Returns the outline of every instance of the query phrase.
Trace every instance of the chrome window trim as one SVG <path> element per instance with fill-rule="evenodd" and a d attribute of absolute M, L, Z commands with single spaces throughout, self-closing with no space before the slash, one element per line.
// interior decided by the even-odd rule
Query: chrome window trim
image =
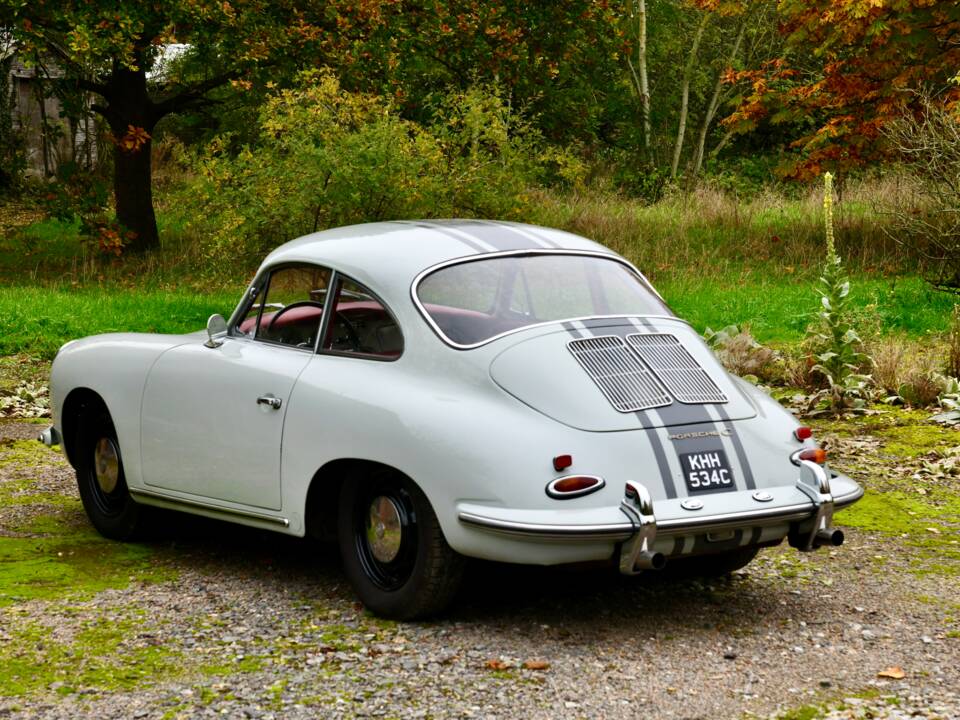
<path fill-rule="evenodd" d="M 328 284 L 328 293 L 339 273 L 336 269 L 328 265 L 306 261 L 284 261 L 261 269 L 247 288 L 241 300 L 228 320 L 227 338 L 232 339 L 258 343 L 269 346 L 287 348 L 315 354 L 327 314 L 327 304 L 324 300 L 324 308 L 320 319 L 318 335 L 312 348 L 303 348 L 256 337 L 250 337 L 236 332 L 237 325 L 244 313 L 255 298 L 252 294 L 255 289 L 275 271 L 293 267 L 314 267 L 330 271 L 330 280 Z M 259 329 L 260 317 L 263 311 L 262 305 L 258 313 L 256 325 Z M 269 284 L 265 289 L 269 292 Z"/>
<path fill-rule="evenodd" d="M 396 362 L 402 358 L 406 350 L 406 336 L 396 315 L 385 301 L 374 291 L 365 284 L 338 270 L 332 268 L 331 287 L 338 291 L 337 283 L 342 279 L 353 283 L 365 289 L 375 301 L 379 303 L 394 322 L 401 336 L 402 341 L 400 354 L 395 357 L 364 353 L 355 353 L 347 351 L 326 350 L 321 347 L 320 342 L 326 335 L 332 315 L 332 310 L 328 311 L 328 304 L 324 302 L 324 310 L 316 343 L 314 349 L 314 354 L 337 357 L 345 357 L 382 362 Z"/>
<path fill-rule="evenodd" d="M 609 252 L 556 248 L 543 249 L 525 249 L 483 253 L 459 257 L 432 265 L 418 273 L 411 285 L 410 293 L 413 304 L 435 334 L 447 345 L 458 350 L 470 350 L 486 345 L 506 336 L 534 328 L 543 327 L 560 323 L 593 319 L 638 318 L 671 319 L 689 325 L 690 323 L 674 315 L 652 315 L 632 314 L 594 315 L 557 319 L 532 324 L 500 333 L 477 343 L 466 344 L 458 343 L 448 338 L 439 327 L 421 302 L 418 295 L 419 285 L 427 276 L 447 267 L 498 258 L 548 255 L 568 255 L 606 259 L 619 263 L 638 276 L 644 288 L 651 292 L 669 312 L 669 305 L 640 270 L 626 259 Z"/>

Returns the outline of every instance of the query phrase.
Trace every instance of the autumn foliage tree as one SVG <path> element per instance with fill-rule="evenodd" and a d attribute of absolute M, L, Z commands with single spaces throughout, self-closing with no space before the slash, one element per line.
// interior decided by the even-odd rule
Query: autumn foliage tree
<path fill-rule="evenodd" d="M 118 2 L 111 0 L 0 0 L 0 26 L 11 32 L 21 55 L 59 82 L 96 96 L 92 109 L 106 119 L 114 146 L 114 194 L 117 220 L 128 233 L 128 248 L 139 252 L 159 245 L 151 188 L 151 146 L 153 130 L 162 118 L 208 102 L 210 92 L 232 81 L 241 82 L 252 73 L 322 39 L 323 32 L 296 0 L 161 0 L 154 2 Z M 188 76 L 177 73 L 155 73 L 166 44 L 185 43 L 201 71 Z"/>
<path fill-rule="evenodd" d="M 794 153 L 781 169 L 785 176 L 807 180 L 827 169 L 837 172 L 883 158 L 887 149 L 882 140 L 882 127 L 897 118 L 921 111 L 918 89 L 944 86 L 960 66 L 960 3 L 925 0 L 779 0 L 778 9 L 788 52 L 769 60 L 758 70 L 729 73 L 728 82 L 743 83 L 745 88 L 738 110 L 725 122 L 739 132 L 750 132 L 765 123 L 790 124 L 795 128 Z M 945 103 L 955 99 L 955 92 L 943 96 Z"/>

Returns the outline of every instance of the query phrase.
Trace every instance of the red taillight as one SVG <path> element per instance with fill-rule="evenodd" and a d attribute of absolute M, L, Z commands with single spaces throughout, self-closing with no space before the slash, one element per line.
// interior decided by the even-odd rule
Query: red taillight
<path fill-rule="evenodd" d="M 803 441 L 812 437 L 813 434 L 811 429 L 805 426 L 801 426 L 794 430 L 794 434 L 795 438 L 799 441 Z"/>
<path fill-rule="evenodd" d="M 603 479 L 595 476 L 575 475 L 555 479 L 548 484 L 546 488 L 547 494 L 551 497 L 559 499 L 575 497 L 590 493 L 600 489 L 604 484 Z"/>
<path fill-rule="evenodd" d="M 567 469 L 572 465 L 573 461 L 572 455 L 566 454 L 562 455 L 559 455 L 553 458 L 553 466 L 556 471 L 561 471 Z"/>
<path fill-rule="evenodd" d="M 802 451 L 797 454 L 797 458 L 804 460 L 811 461 L 818 464 L 824 464 L 827 458 L 827 454 L 825 450 L 821 448 L 810 448 Z"/>

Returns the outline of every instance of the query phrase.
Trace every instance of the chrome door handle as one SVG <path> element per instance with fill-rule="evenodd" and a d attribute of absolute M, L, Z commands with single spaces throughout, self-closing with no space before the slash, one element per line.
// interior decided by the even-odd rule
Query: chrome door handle
<path fill-rule="evenodd" d="M 257 398 L 257 405 L 262 404 L 270 406 L 272 409 L 277 410 L 281 408 L 282 404 L 282 400 L 279 398 L 271 394 L 267 394 Z"/>

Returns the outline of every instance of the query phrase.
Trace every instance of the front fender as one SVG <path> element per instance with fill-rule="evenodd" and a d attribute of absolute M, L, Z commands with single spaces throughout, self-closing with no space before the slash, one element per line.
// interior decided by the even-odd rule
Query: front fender
<path fill-rule="evenodd" d="M 113 420 L 123 458 L 126 477 L 129 485 L 135 488 L 141 484 L 140 461 L 140 408 L 144 385 L 150 369 L 162 353 L 171 348 L 194 339 L 190 336 L 169 336 L 145 334 L 119 333 L 93 336 L 69 342 L 60 349 L 52 365 L 50 385 L 51 405 L 55 427 L 66 445 L 73 439 L 64 436 L 64 406 L 73 391 L 81 389 L 91 390 L 102 398 Z"/>

